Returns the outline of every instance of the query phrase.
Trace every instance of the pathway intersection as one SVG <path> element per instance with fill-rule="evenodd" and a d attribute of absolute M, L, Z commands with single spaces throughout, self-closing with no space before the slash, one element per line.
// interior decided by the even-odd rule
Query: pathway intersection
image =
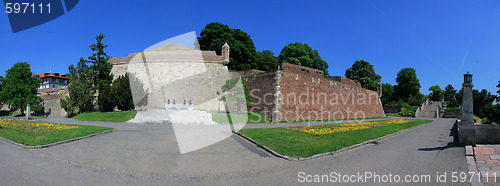
<path fill-rule="evenodd" d="M 407 175 L 431 175 L 430 184 L 442 184 L 437 182 L 436 177 L 441 174 L 447 174 L 448 180 L 444 184 L 456 185 L 449 178 L 452 172 L 467 172 L 467 165 L 464 155 L 464 148 L 452 145 L 453 137 L 449 135 L 454 123 L 454 119 L 436 119 L 431 123 L 419 126 L 395 136 L 383 140 L 376 144 L 370 144 L 333 155 L 305 161 L 289 161 L 271 156 L 241 138 L 234 136 L 208 147 L 181 155 L 171 125 L 159 124 L 142 124 L 78 121 L 65 118 L 49 117 L 48 122 L 102 126 L 116 128 L 117 131 L 104 135 L 42 149 L 28 150 L 0 141 L 0 185 L 128 185 L 185 184 L 189 185 L 210 184 L 216 185 L 223 184 L 236 185 L 275 184 L 300 185 L 311 181 L 307 175 L 350 175 L 370 173 L 378 175 L 397 175 L 403 177 Z M 367 180 L 370 185 L 386 185 L 386 183 Z M 257 125 L 247 127 L 270 127 L 277 124 Z M 333 181 L 331 176 L 328 181 Z"/>

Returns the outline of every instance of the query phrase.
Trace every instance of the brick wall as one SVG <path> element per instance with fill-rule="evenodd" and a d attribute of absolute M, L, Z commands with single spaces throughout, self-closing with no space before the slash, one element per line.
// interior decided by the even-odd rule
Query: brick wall
<path fill-rule="evenodd" d="M 361 87 L 361 84 L 358 82 L 354 80 L 349 79 L 341 76 L 331 76 L 326 78 L 339 82 L 343 82 L 342 83 L 350 85 L 350 86 Z"/>
<path fill-rule="evenodd" d="M 335 119 L 358 118 L 381 117 L 385 116 L 383 109 L 376 92 L 359 87 L 354 84 L 334 81 L 326 78 L 318 77 L 314 77 L 307 74 L 288 72 L 281 72 L 282 75 L 280 84 L 281 88 L 281 106 L 280 111 L 281 115 L 280 120 L 324 120 Z"/>
<path fill-rule="evenodd" d="M 283 63 L 280 73 L 280 79 L 276 80 L 276 72 L 269 72 L 245 76 L 244 78 L 250 90 L 250 96 L 254 99 L 255 105 L 252 111 L 261 113 L 271 118 L 273 109 L 277 107 L 279 114 L 276 119 L 277 121 L 288 120 L 321 120 L 355 118 L 384 117 L 385 114 L 379 99 L 377 92 L 361 88 L 360 84 L 347 78 L 338 76 L 326 78 L 316 70 L 295 65 Z M 277 82 L 279 82 L 279 98 L 275 97 Z"/>
<path fill-rule="evenodd" d="M 282 63 L 281 66 L 281 68 L 283 71 L 292 72 L 306 74 L 316 77 L 324 77 L 323 72 L 323 71 L 307 67 L 297 65 L 286 63 Z"/>
<path fill-rule="evenodd" d="M 249 88 L 250 97 L 253 99 L 253 108 L 250 108 L 250 111 L 260 113 L 265 115 L 270 118 L 272 117 L 272 112 L 274 108 L 275 104 L 273 102 L 275 98 L 274 94 L 275 94 L 275 72 L 265 72 L 267 73 L 256 74 L 247 76 L 243 78 L 246 84 Z"/>

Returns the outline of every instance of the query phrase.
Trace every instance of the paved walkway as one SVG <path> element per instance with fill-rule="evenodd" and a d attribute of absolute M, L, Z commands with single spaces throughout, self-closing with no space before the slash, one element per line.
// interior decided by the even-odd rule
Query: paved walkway
<path fill-rule="evenodd" d="M 448 136 L 455 120 L 449 119 L 435 119 L 432 123 L 419 126 L 401 134 L 386 139 L 376 144 L 371 144 L 337 154 L 301 162 L 289 161 L 273 157 L 240 138 L 234 136 L 209 147 L 185 154 L 180 155 L 171 125 L 151 124 L 138 124 L 99 122 L 85 122 L 62 118 L 49 118 L 49 122 L 93 125 L 117 128 L 118 131 L 104 135 L 47 148 L 31 150 L 18 147 L 0 141 L 0 185 L 155 185 L 159 184 L 178 185 L 218 185 L 222 184 L 229 185 L 302 185 L 301 181 L 311 180 L 306 175 L 357 174 L 366 172 L 378 175 L 399 175 L 403 180 L 405 175 L 430 176 L 430 184 L 444 184 L 436 182 L 436 173 L 447 173 L 448 180 L 445 184 L 452 184 L 449 177 L 452 172 L 467 172 L 467 166 L 464 154 L 464 148 L 452 146 L 453 136 Z M 367 180 L 370 185 L 388 185 L 386 183 Z"/>
<path fill-rule="evenodd" d="M 477 145 L 473 149 L 477 167 L 478 170 L 481 174 L 482 179 L 481 181 L 490 185 L 497 184 L 495 185 L 500 185 L 500 145 Z"/>

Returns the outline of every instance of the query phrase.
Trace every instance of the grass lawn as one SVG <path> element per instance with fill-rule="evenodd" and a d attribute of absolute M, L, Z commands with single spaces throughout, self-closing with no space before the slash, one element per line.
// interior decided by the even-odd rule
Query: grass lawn
<path fill-rule="evenodd" d="M 242 129 L 237 132 L 251 138 L 260 144 L 269 148 L 280 154 L 295 158 L 299 157 L 303 158 L 312 156 L 318 154 L 334 151 L 380 137 L 402 130 L 423 124 L 431 122 L 430 120 L 406 119 L 394 119 L 390 120 L 386 120 L 367 122 L 344 124 L 338 124 L 308 127 L 267 128 L 251 129 Z"/>
<path fill-rule="evenodd" d="M 0 121 L 0 136 L 13 141 L 24 145 L 31 146 L 44 145 L 66 140 L 85 136 L 110 130 L 113 128 L 81 125 L 69 125 L 49 123 L 38 122 L 24 121 L 16 121 L 12 120 L 10 121 Z"/>
<path fill-rule="evenodd" d="M 398 113 L 385 113 L 386 115 L 394 117 L 413 117 L 411 116 L 403 116 Z"/>
<path fill-rule="evenodd" d="M 403 117 L 398 113 L 385 113 L 386 115 L 394 117 Z"/>
<path fill-rule="evenodd" d="M 73 117 L 73 119 L 75 119 L 83 121 L 96 121 L 115 122 L 124 122 L 134 118 L 138 112 L 134 111 L 116 111 L 114 112 L 85 112 Z"/>
<path fill-rule="evenodd" d="M 262 114 L 249 111 L 250 112 L 243 112 L 239 114 L 233 113 L 231 115 L 231 123 L 241 124 L 244 123 L 268 123 L 271 121 L 266 116 Z M 210 111 L 210 112 L 214 121 L 219 124 L 229 124 L 228 117 L 228 113 L 224 112 L 219 112 L 214 110 Z"/>

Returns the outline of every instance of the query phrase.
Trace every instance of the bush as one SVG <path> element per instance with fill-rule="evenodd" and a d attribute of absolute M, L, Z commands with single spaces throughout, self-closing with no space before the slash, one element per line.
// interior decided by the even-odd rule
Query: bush
<path fill-rule="evenodd" d="M 129 110 L 133 110 L 134 106 L 133 99 L 130 86 L 129 75 L 127 72 L 125 75 L 120 76 L 112 82 L 112 92 L 116 93 L 115 101 L 116 103 L 117 108 L 122 111 Z"/>
<path fill-rule="evenodd" d="M 415 112 L 418 107 L 416 106 L 411 106 L 407 105 L 401 108 L 401 112 L 397 113 L 400 115 L 404 117 L 408 117 L 416 115 L 415 114 Z"/>
<path fill-rule="evenodd" d="M 421 99 L 417 98 L 412 98 L 414 99 L 410 99 L 408 103 L 410 104 L 408 105 L 415 106 L 420 106 L 424 101 L 424 100 L 420 98 Z"/>
<path fill-rule="evenodd" d="M 116 93 L 111 91 L 111 86 L 109 85 L 103 85 L 103 87 L 99 93 L 98 98 L 99 110 L 103 112 L 108 112 L 113 111 L 114 107 L 116 106 L 115 101 Z"/>
<path fill-rule="evenodd" d="M 60 104 L 61 108 L 63 108 L 66 112 L 66 117 L 70 118 L 78 114 L 78 109 L 72 105 L 69 97 L 67 96 L 66 96 L 60 100 Z"/>
<path fill-rule="evenodd" d="M 460 111 L 460 108 L 458 107 L 447 107 L 445 110 L 445 115 L 454 115 L 458 116 Z"/>

